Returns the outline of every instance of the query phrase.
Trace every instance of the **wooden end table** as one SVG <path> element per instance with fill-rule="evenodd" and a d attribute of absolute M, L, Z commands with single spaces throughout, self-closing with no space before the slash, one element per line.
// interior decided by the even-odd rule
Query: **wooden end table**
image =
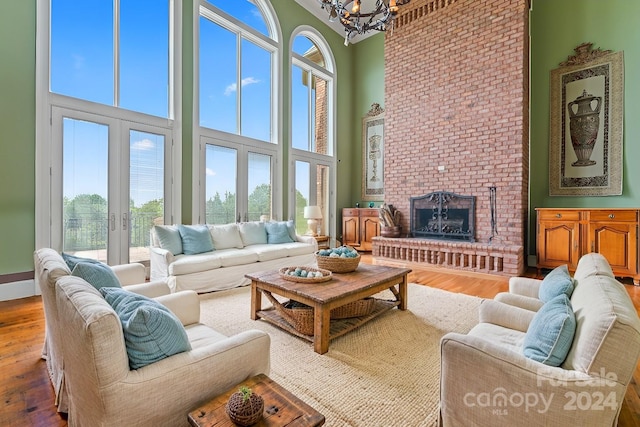
<path fill-rule="evenodd" d="M 230 396 L 238 390 L 240 386 L 247 386 L 255 393 L 261 395 L 264 401 L 264 411 L 263 418 L 253 426 L 260 427 L 313 427 L 322 426 L 325 422 L 325 417 L 310 406 L 305 403 L 264 374 L 260 374 L 241 383 L 188 414 L 188 420 L 191 426 L 198 427 L 237 427 L 226 413 L 225 406 Z"/>
<path fill-rule="evenodd" d="M 396 307 L 401 310 L 407 310 L 407 276 L 411 269 L 365 264 L 361 263 L 354 272 L 340 274 L 334 273 L 332 280 L 320 283 L 307 283 L 293 282 L 282 278 L 278 271 L 265 271 L 244 275 L 251 280 L 251 319 L 256 320 L 261 318 L 296 336 L 313 342 L 315 352 L 323 354 L 328 351 L 330 340 L 345 334 L 390 309 Z M 262 292 L 276 294 L 307 305 L 314 308 L 314 335 L 308 336 L 300 333 L 294 328 L 273 309 L 262 309 Z M 346 319 L 345 321 L 331 320 L 330 315 L 331 310 L 344 305 L 373 295 L 387 289 L 391 290 L 395 297 L 393 301 L 377 300 L 372 314 L 356 318 Z"/>

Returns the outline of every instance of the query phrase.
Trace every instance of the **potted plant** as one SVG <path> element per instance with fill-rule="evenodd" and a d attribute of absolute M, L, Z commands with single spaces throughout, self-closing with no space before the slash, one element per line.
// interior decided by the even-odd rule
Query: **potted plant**
<path fill-rule="evenodd" d="M 246 386 L 241 386 L 238 392 L 233 393 L 228 400 L 226 407 L 226 412 L 232 421 L 237 424 L 243 426 L 249 426 L 254 424 L 259 421 L 263 414 L 264 406 L 264 402 L 262 397 L 252 392 L 250 388 Z"/>

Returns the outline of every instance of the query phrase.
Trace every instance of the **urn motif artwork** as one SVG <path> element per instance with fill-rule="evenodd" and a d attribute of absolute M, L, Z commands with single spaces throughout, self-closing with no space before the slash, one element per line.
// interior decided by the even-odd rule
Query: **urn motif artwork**
<path fill-rule="evenodd" d="M 574 49 L 575 53 L 559 64 L 558 68 L 551 70 L 549 82 L 550 86 L 549 177 L 549 196 L 609 196 L 622 194 L 623 156 L 624 84 L 624 53 L 594 48 L 592 43 L 582 43 Z"/>
<path fill-rule="evenodd" d="M 588 166 L 596 164 L 596 161 L 590 159 L 598 135 L 600 118 L 599 119 L 602 97 L 589 94 L 584 89 L 582 95 L 567 104 L 570 122 L 570 134 L 572 146 L 578 159 L 570 165 L 575 166 Z"/>

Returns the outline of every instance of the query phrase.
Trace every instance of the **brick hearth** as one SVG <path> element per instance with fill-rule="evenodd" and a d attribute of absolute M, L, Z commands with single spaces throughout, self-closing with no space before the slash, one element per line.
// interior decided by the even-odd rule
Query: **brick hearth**
<path fill-rule="evenodd" d="M 445 191 L 476 196 L 475 243 L 419 239 L 396 239 L 374 238 L 373 256 L 424 262 L 457 268 L 511 275 L 523 274 L 526 266 L 524 253 L 528 205 L 529 146 L 528 133 L 528 0 L 414 0 L 401 8 L 395 28 L 385 34 L 385 203 L 394 205 L 402 214 L 402 230 L 409 231 L 409 198 L 437 191 Z M 489 187 L 496 187 L 495 234 L 492 232 Z"/>

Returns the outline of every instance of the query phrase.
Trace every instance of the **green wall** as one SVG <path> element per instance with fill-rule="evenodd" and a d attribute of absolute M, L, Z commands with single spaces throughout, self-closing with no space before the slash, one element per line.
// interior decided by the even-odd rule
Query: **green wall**
<path fill-rule="evenodd" d="M 385 108 L 384 92 L 385 88 L 384 73 L 384 33 L 378 33 L 352 46 L 355 58 L 353 87 L 354 87 L 355 112 L 352 141 L 353 141 L 353 166 L 351 172 L 352 183 L 351 188 L 352 199 L 350 207 L 354 207 L 356 202 L 360 202 L 360 206 L 364 207 L 366 202 L 361 201 L 362 165 L 362 119 L 371 108 L 372 103 L 378 103 L 381 107 Z M 380 205 L 381 200 L 375 202 L 376 206 Z"/>
<path fill-rule="evenodd" d="M 530 231 L 529 248 L 530 254 L 535 254 L 535 207 L 640 207 L 640 168 L 635 164 L 640 157 L 640 145 L 637 141 L 640 131 L 640 105 L 634 101 L 640 90 L 640 82 L 635 77 L 640 71 L 640 27 L 637 22 L 640 15 L 640 2 L 624 0 L 533 0 L 533 8 L 530 15 L 531 29 L 531 86 L 530 149 Z M 624 51 L 625 84 L 624 99 L 623 195 L 619 196 L 595 197 L 549 197 L 549 72 L 558 67 L 561 62 L 574 53 L 574 48 L 584 42 L 590 42 L 603 50 Z"/>
<path fill-rule="evenodd" d="M 0 1 L 0 181 L 0 274 L 5 274 L 32 271 L 35 234 L 35 43 L 36 12 L 35 0 Z"/>

